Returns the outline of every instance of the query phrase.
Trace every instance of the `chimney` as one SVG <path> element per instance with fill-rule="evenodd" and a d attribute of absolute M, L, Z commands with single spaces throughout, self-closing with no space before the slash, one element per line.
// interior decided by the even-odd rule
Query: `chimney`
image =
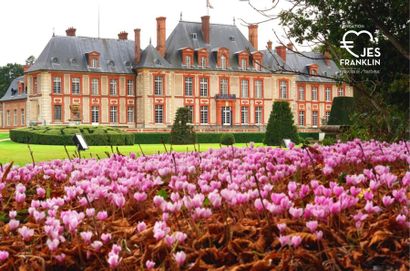
<path fill-rule="evenodd" d="M 326 49 L 326 51 L 324 53 L 324 60 L 327 66 L 331 65 L 330 64 L 331 56 L 330 52 Z"/>
<path fill-rule="evenodd" d="M 25 74 L 31 66 L 31 64 L 27 64 L 23 66 L 23 70 Z"/>
<path fill-rule="evenodd" d="M 76 36 L 76 29 L 72 27 L 69 27 L 66 31 L 66 35 L 69 36 Z"/>
<path fill-rule="evenodd" d="M 281 45 L 280 46 L 276 46 L 275 49 L 277 54 L 282 58 L 283 62 L 287 63 L 286 62 L 286 48 L 288 47 Z"/>
<path fill-rule="evenodd" d="M 269 40 L 267 43 L 267 48 L 270 50 L 272 50 L 272 41 Z"/>
<path fill-rule="evenodd" d="M 166 34 L 166 17 L 158 17 L 156 18 L 157 22 L 157 48 L 156 48 L 160 55 L 163 57 L 165 56 L 166 46 L 166 42 L 165 38 Z"/>
<path fill-rule="evenodd" d="M 127 40 L 128 38 L 128 33 L 124 31 L 123 31 L 118 34 L 118 38 L 121 40 Z"/>
<path fill-rule="evenodd" d="M 293 51 L 293 43 L 289 42 L 286 47 L 290 50 Z"/>
<path fill-rule="evenodd" d="M 138 64 L 140 62 L 141 56 L 140 37 L 140 35 L 141 29 L 137 29 L 139 28 L 135 29 L 134 30 L 135 38 L 134 47 L 135 59 L 135 63 Z"/>
<path fill-rule="evenodd" d="M 252 24 L 248 26 L 248 38 L 252 46 L 257 50 L 258 50 L 258 25 L 254 24 Z"/>
<path fill-rule="evenodd" d="M 203 16 L 201 17 L 202 23 L 202 32 L 203 38 L 205 43 L 208 44 L 210 43 L 210 16 Z"/>

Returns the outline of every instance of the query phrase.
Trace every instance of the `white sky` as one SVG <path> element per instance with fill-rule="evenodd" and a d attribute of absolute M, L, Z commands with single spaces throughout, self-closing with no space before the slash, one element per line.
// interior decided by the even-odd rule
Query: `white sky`
<path fill-rule="evenodd" d="M 118 38 L 117 34 L 121 31 L 129 32 L 128 38 L 134 40 L 134 28 L 141 28 L 141 47 L 145 49 L 151 37 L 154 47 L 156 43 L 156 17 L 163 16 L 167 17 L 166 26 L 167 38 L 179 20 L 181 11 L 183 20 L 201 22 L 200 16 L 206 15 L 206 0 L 150 0 L 146 1 L 134 0 L 71 0 L 67 1 L 49 0 L 0 0 L 0 66 L 10 63 L 17 63 L 24 64 L 26 59 L 32 54 L 37 58 L 53 34 L 53 28 L 56 35 L 66 35 L 64 30 L 73 25 L 77 30 L 76 35 L 83 36 L 98 37 L 98 5 L 100 9 L 100 38 Z M 241 18 L 250 23 L 261 21 L 265 18 L 252 9 L 247 2 L 238 0 L 210 0 L 213 7 L 209 12 L 212 23 L 232 24 L 235 16 L 237 25 L 245 36 L 249 37 L 247 27 L 242 24 Z M 272 40 L 274 47 L 278 42 L 271 29 L 275 29 L 278 33 L 283 33 L 282 29 L 274 22 L 270 21 L 259 25 L 259 49 L 265 49 L 267 40 Z M 273 0 L 251 0 L 254 5 L 260 8 L 270 7 Z M 282 4 L 276 8 L 275 13 L 279 13 Z"/>

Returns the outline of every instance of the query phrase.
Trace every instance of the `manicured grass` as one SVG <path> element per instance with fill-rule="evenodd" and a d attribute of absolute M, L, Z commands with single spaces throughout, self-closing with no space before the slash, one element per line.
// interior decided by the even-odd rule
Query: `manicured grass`
<path fill-rule="evenodd" d="M 9 138 L 9 133 L 7 132 L 0 132 L 0 141 L 2 139 Z"/>
<path fill-rule="evenodd" d="M 27 144 L 22 144 L 9 141 L 0 142 L 0 162 L 4 164 L 8 162 L 14 161 L 15 164 L 22 165 L 32 162 L 29 150 Z M 67 155 L 63 146 L 51 145 L 30 145 L 36 163 L 37 162 L 56 159 L 66 159 Z M 82 157 L 85 158 L 96 157 L 97 154 L 101 158 L 105 158 L 106 156 L 105 152 L 111 152 L 111 146 L 91 146 L 89 150 L 81 153 Z M 142 144 L 141 146 L 145 155 L 155 154 L 159 152 L 165 152 L 164 146 L 161 144 Z M 122 154 L 127 155 L 132 152 L 140 155 L 141 153 L 140 149 L 137 144 L 132 146 L 119 146 L 118 149 Z M 180 152 L 189 151 L 194 151 L 195 149 L 193 145 L 173 145 L 173 150 Z M 216 149 L 220 148 L 220 144 L 199 144 L 200 151 L 205 151 L 211 148 Z M 75 150 L 75 146 L 68 146 L 66 147 L 71 156 Z M 235 144 L 235 146 L 240 147 L 247 146 L 243 143 Z M 170 145 L 165 145 L 169 151 L 170 149 Z M 114 152 L 116 152 L 116 147 L 114 147 Z M 258 143 L 254 145 L 262 145 Z M 198 149 L 198 145 L 196 145 L 197 151 Z"/>

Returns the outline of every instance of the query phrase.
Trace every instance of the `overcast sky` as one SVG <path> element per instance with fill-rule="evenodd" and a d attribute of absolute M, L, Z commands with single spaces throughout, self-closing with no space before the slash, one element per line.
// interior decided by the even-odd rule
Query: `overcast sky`
<path fill-rule="evenodd" d="M 206 0 L 150 0 L 146 1 L 136 0 L 71 0 L 67 1 L 49 0 L 0 0 L 0 7 L 0 66 L 10 63 L 17 63 L 24 64 L 26 59 L 32 54 L 37 58 L 52 36 L 53 32 L 57 35 L 65 35 L 65 30 L 71 26 L 77 28 L 77 36 L 98 37 L 98 5 L 100 12 L 100 38 L 118 38 L 117 34 L 123 30 L 129 33 L 129 39 L 134 39 L 133 28 L 141 28 L 141 46 L 145 49 L 151 37 L 154 46 L 156 42 L 156 17 L 163 16 L 167 17 L 166 25 L 167 29 L 167 37 L 179 21 L 181 11 L 183 20 L 201 22 L 200 17 L 207 14 Z M 211 23 L 233 24 L 233 17 L 236 17 L 236 24 L 245 36 L 248 36 L 247 26 L 243 25 L 242 19 L 250 23 L 262 21 L 264 18 L 250 7 L 246 1 L 234 0 L 209 0 L 214 9 L 210 9 Z M 274 45 L 278 42 L 274 36 L 272 29 L 275 28 L 278 32 L 283 33 L 276 22 L 268 22 L 259 25 L 259 49 L 265 48 L 267 40 L 272 40 Z M 260 8 L 270 7 L 272 0 L 252 0 L 252 3 Z M 280 11 L 283 5 L 276 8 L 275 13 Z"/>

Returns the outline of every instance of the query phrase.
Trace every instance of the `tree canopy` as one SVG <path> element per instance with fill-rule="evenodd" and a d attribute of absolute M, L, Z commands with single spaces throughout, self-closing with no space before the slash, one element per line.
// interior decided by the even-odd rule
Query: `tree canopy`
<path fill-rule="evenodd" d="M 0 67 L 0 98 L 4 95 L 11 82 L 16 78 L 24 74 L 23 66 L 19 64 L 15 63 L 14 64 L 10 63 L 8 64 Z"/>

